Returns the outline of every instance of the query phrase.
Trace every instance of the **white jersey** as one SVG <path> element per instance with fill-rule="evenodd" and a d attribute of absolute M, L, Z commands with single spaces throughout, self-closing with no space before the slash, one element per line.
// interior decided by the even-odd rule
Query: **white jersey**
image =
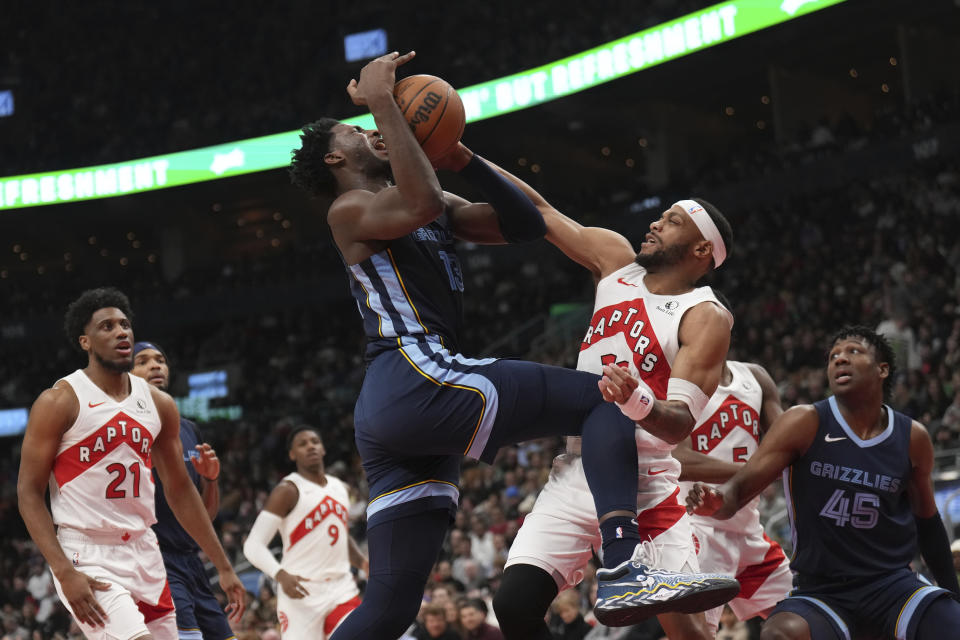
<path fill-rule="evenodd" d="M 719 301 L 710 287 L 701 287 L 682 294 L 662 295 L 651 293 L 645 286 L 646 269 L 633 262 L 601 279 L 597 286 L 594 312 L 588 330 L 580 346 L 577 369 L 601 374 L 603 365 L 622 365 L 649 386 L 657 399 L 665 400 L 673 363 L 679 349 L 679 326 L 686 311 L 705 301 L 713 302 L 726 312 L 732 328 L 733 317 Z M 676 490 L 681 465 L 670 453 L 675 446 L 638 427 L 636 434 L 638 452 L 642 463 L 639 469 L 641 480 L 638 508 L 642 509 L 658 502 L 664 493 Z"/>
<path fill-rule="evenodd" d="M 326 592 L 339 594 L 337 602 L 341 602 L 358 593 L 350 568 L 348 539 L 349 535 L 348 515 L 349 509 L 349 496 L 347 486 L 336 477 L 326 475 L 327 485 L 322 486 L 294 472 L 283 478 L 297 487 L 299 496 L 296 504 L 288 515 L 283 518 L 280 529 L 283 547 L 281 566 L 287 572 L 309 578 L 314 585 L 320 582 L 326 582 L 322 588 Z"/>
<path fill-rule="evenodd" d="M 79 412 L 75 421 L 63 434 L 52 469 L 49 483 L 52 517 L 55 525 L 86 531 L 115 532 L 132 535 L 148 529 L 155 523 L 154 490 L 150 452 L 155 439 L 161 430 L 161 421 L 151 394 L 151 387 L 144 379 L 128 374 L 131 387 L 131 393 L 122 401 L 113 400 L 80 369 L 63 379 L 73 388 L 79 403 Z"/>
<path fill-rule="evenodd" d="M 760 436 L 760 416 L 762 412 L 763 391 L 747 364 L 728 360 L 728 366 L 732 373 L 730 384 L 720 386 L 710 399 L 690 437 L 692 450 L 728 462 L 742 463 L 751 457 L 758 448 Z M 727 520 L 719 520 L 697 516 L 693 518 L 708 520 L 711 528 L 738 531 L 747 531 L 759 524 L 758 496 Z M 684 496 L 693 483 L 684 483 Z"/>

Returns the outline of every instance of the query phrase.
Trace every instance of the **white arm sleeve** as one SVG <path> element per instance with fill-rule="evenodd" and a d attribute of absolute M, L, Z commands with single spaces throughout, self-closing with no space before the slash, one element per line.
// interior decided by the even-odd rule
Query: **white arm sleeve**
<path fill-rule="evenodd" d="M 247 537 L 243 547 L 243 553 L 252 565 L 272 579 L 275 578 L 281 567 L 267 546 L 279 529 L 283 519 L 276 514 L 266 511 L 260 511 Z"/>

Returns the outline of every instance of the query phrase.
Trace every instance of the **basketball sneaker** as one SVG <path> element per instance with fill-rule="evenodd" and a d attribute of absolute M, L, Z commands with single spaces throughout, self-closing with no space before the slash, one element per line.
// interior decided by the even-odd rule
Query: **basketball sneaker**
<path fill-rule="evenodd" d="M 735 597 L 740 592 L 740 584 L 735 578 L 720 574 L 689 574 L 649 568 L 643 561 L 653 562 L 658 555 L 656 547 L 649 541 L 644 541 L 637 545 L 632 558 L 611 569 L 601 569 L 597 571 L 598 590 L 594 613 L 600 623 L 611 627 L 627 626 L 665 612 L 694 613 L 704 611 L 722 605 Z"/>

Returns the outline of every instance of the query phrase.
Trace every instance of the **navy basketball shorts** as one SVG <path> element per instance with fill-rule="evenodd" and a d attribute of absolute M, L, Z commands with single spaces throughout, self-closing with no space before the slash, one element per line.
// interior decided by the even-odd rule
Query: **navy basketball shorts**
<path fill-rule="evenodd" d="M 882 576 L 820 583 L 808 583 L 801 577 L 798 587 L 776 606 L 771 616 L 781 612 L 795 613 L 807 620 L 826 621 L 840 639 L 849 640 L 866 634 L 913 640 L 920 620 L 927 607 L 939 597 L 952 597 L 949 592 L 920 579 L 914 572 L 904 568 Z"/>
<path fill-rule="evenodd" d="M 209 583 L 203 564 L 196 553 L 184 553 L 168 551 L 162 551 L 163 559 L 174 604 L 179 637 L 182 640 L 226 640 L 235 637 L 224 612 L 210 588 Z"/>
<path fill-rule="evenodd" d="M 518 360 L 472 359 L 447 351 L 437 340 L 400 338 L 401 348 L 383 352 L 370 363 L 354 411 L 356 442 L 370 486 L 370 500 L 367 511 L 368 524 L 430 509 L 457 507 L 460 462 L 462 455 L 490 463 L 501 446 L 552 435 L 578 435 L 588 413 L 604 400 L 597 387 L 598 375 Z"/>

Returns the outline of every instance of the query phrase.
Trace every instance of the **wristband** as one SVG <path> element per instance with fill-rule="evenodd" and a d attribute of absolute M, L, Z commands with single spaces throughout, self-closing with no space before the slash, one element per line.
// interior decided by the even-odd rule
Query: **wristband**
<path fill-rule="evenodd" d="M 647 385 L 641 379 L 637 387 L 626 402 L 622 403 L 616 403 L 623 414 L 635 422 L 639 422 L 648 416 L 652 409 L 655 401 L 655 396 Z"/>

